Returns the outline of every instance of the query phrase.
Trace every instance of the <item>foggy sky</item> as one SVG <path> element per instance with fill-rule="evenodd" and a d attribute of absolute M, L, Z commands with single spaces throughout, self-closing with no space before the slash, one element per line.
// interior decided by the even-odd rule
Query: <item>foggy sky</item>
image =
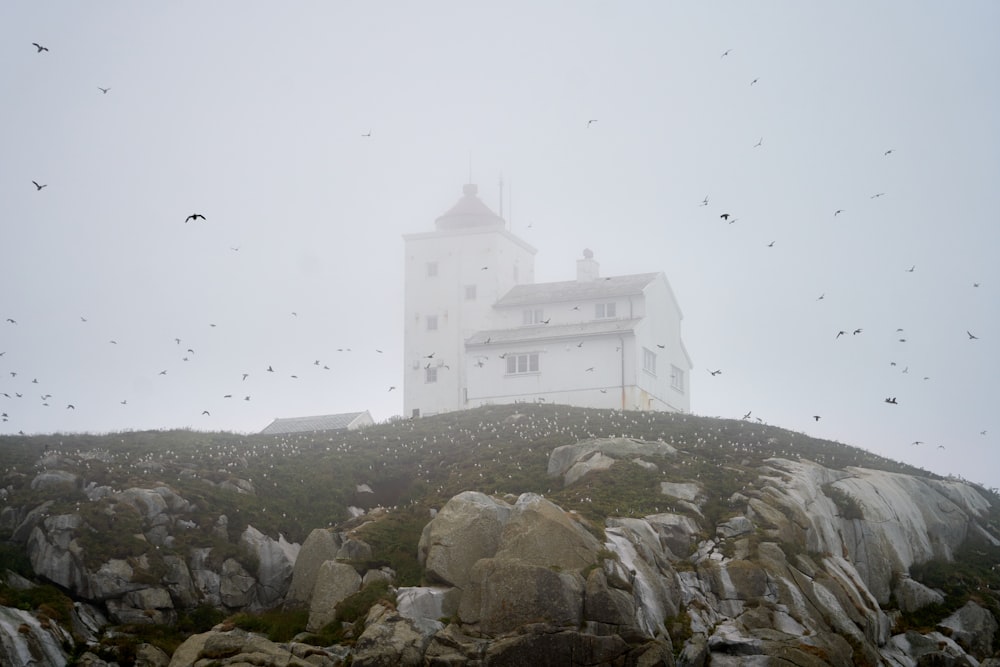
<path fill-rule="evenodd" d="M 634 3 L 302 2 L 42 3 L 11 0 L 0 5 L 0 285 L 0 390 L 1 434 L 183 427 L 256 432 L 276 417 L 369 410 L 377 421 L 401 413 L 402 372 L 402 234 L 433 230 L 434 219 L 453 205 L 471 174 L 485 203 L 498 211 L 500 174 L 506 182 L 504 210 L 512 231 L 536 247 L 536 281 L 570 280 L 583 247 L 593 248 L 603 276 L 664 270 L 684 312 L 683 337 L 693 361 L 691 403 L 696 414 L 752 418 L 861 447 L 944 474 L 1000 487 L 996 377 L 1000 367 L 1000 270 L 997 263 L 1000 166 L 1000 7 L 994 3 Z"/>

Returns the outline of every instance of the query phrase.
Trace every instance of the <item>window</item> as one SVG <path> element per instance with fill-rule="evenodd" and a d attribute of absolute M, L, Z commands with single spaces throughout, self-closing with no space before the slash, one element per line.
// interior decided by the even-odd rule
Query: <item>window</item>
<path fill-rule="evenodd" d="M 425 366 L 425 383 L 437 383 L 437 367 L 432 367 L 426 368 Z"/>
<path fill-rule="evenodd" d="M 435 262 L 427 262 L 426 267 L 426 273 L 427 277 L 437 277 L 438 273 L 438 264 L 435 260 Z"/>
<path fill-rule="evenodd" d="M 438 319 L 437 315 L 428 315 L 426 318 L 426 327 L 428 331 L 438 330 Z"/>
<path fill-rule="evenodd" d="M 675 366 L 671 366 L 671 387 L 684 394 L 684 371 Z"/>
<path fill-rule="evenodd" d="M 476 285 L 465 285 L 465 300 L 475 300 L 477 296 L 477 289 Z"/>
<path fill-rule="evenodd" d="M 525 354 L 508 354 L 506 357 L 508 375 L 535 373 L 539 371 L 539 366 L 538 353 L 529 353 Z"/>
<path fill-rule="evenodd" d="M 540 309 L 525 309 L 523 312 L 523 324 L 527 326 L 528 325 L 543 324 L 543 310 L 539 308 Z"/>
<path fill-rule="evenodd" d="M 599 303 L 595 305 L 595 319 L 607 319 L 616 317 L 616 304 L 612 302 L 610 303 Z"/>
<path fill-rule="evenodd" d="M 647 348 L 643 348 L 643 370 L 655 376 L 656 374 L 656 354 L 651 350 Z"/>

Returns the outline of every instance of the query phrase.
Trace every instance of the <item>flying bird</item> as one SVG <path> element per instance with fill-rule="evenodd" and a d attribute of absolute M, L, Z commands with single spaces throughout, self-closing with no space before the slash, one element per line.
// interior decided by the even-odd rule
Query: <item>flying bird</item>
<path fill-rule="evenodd" d="M 585 368 L 585 372 L 592 372 L 595 370 L 594 367 L 590 367 L 586 369 Z"/>
<path fill-rule="evenodd" d="M 98 86 L 98 88 L 103 94 L 107 94 L 107 92 L 111 89 L 109 88 L 105 88 Z"/>
<path fill-rule="evenodd" d="M 597 119 L 591 119 L 589 120 L 588 121 L 586 127 L 589 128 L 592 123 L 598 122 Z"/>
<path fill-rule="evenodd" d="M 924 444 L 923 441 L 914 441 L 911 443 L 913 446 L 917 446 L 923 444 Z"/>
<path fill-rule="evenodd" d="M 834 215 L 835 217 L 844 212 L 844 209 L 837 209 L 834 213 Z"/>
<path fill-rule="evenodd" d="M 836 336 L 837 339 L 843 335 L 846 335 L 847 332 L 843 330 L 839 330 Z"/>
<path fill-rule="evenodd" d="M 898 405 L 896 397 L 888 397 L 884 399 L 885 403 L 894 405 Z"/>
<path fill-rule="evenodd" d="M 203 410 L 201 414 L 204 415 L 210 416 L 210 412 L 207 410 Z"/>
<path fill-rule="evenodd" d="M 200 214 L 197 213 L 189 215 L 185 220 L 185 223 L 192 220 L 196 220 L 200 219 L 205 220 L 205 216 L 204 216 Z"/>
<path fill-rule="evenodd" d="M 743 414 L 743 419 L 745 420 L 749 419 L 752 413 L 752 411 L 748 411 L 744 416 Z"/>
<path fill-rule="evenodd" d="M 971 333 L 972 332 L 967 331 L 967 334 L 970 340 L 978 340 L 979 338 Z"/>
<path fill-rule="evenodd" d="M 36 47 L 37 51 L 35 52 L 40 53 L 44 51 L 48 51 L 50 50 L 46 47 L 34 42 L 31 44 Z"/>
<path fill-rule="evenodd" d="M 712 376 L 716 376 L 721 374 L 722 373 L 721 369 L 717 369 L 719 370 L 710 371 L 710 373 Z"/>
<path fill-rule="evenodd" d="M 719 216 L 719 217 L 724 220 L 728 220 L 731 216 L 727 213 L 724 213 Z"/>
<path fill-rule="evenodd" d="M 775 241 L 771 241 L 767 246 L 767 247 L 771 248 L 774 247 Z"/>
<path fill-rule="evenodd" d="M 700 204 L 700 206 L 707 206 L 709 202 L 709 198 L 707 195 L 702 201 Z"/>
<path fill-rule="evenodd" d="M 813 415 L 814 420 L 818 422 L 821 418 L 821 416 L 817 415 Z"/>
<path fill-rule="evenodd" d="M 732 49 L 727 49 L 726 51 L 721 54 L 720 58 L 728 56 L 732 51 Z"/>
<path fill-rule="evenodd" d="M 906 271 L 911 273 L 915 271 L 915 265 L 910 265 L 912 266 L 908 269 Z"/>
<path fill-rule="evenodd" d="M 758 78 L 754 78 L 750 83 L 751 86 L 755 85 L 759 80 Z"/>
<path fill-rule="evenodd" d="M 396 387 L 394 386 L 390 386 L 388 390 L 390 392 L 396 389 Z"/>
<path fill-rule="evenodd" d="M 852 333 L 852 335 L 857 335 L 863 332 L 861 328 L 857 328 L 859 329 L 855 329 Z"/>
<path fill-rule="evenodd" d="M 759 140 L 753 147 L 760 147 L 762 144 L 763 137 L 762 139 L 762 136 Z"/>
<path fill-rule="evenodd" d="M 48 184 L 40 184 L 32 179 L 32 182 L 36 188 L 36 191 L 39 191 L 46 187 L 47 187 Z"/>
<path fill-rule="evenodd" d="M 367 133 L 363 134 L 360 135 L 363 137 L 371 137 L 372 133 L 371 128 Z"/>
<path fill-rule="evenodd" d="M 885 196 L 885 193 L 883 192 L 879 192 L 881 193 L 877 193 L 871 196 L 871 199 L 874 199 L 879 198 Z"/>
<path fill-rule="evenodd" d="M 894 149 L 889 149 L 884 152 L 884 156 L 887 156 L 893 153 L 894 151 Z"/>

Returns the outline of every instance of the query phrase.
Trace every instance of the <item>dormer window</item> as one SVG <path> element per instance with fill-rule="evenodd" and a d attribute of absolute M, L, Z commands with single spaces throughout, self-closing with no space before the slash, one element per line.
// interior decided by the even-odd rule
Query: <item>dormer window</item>
<path fill-rule="evenodd" d="M 601 303 L 595 304 L 595 319 L 610 319 L 616 317 L 616 305 L 613 301 L 609 303 Z"/>

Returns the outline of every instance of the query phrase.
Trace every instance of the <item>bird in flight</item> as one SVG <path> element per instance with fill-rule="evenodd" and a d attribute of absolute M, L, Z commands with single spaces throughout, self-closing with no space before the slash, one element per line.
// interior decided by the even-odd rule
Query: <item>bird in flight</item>
<path fill-rule="evenodd" d="M 884 401 L 885 403 L 894 405 L 898 405 L 896 397 L 887 397 Z"/>
<path fill-rule="evenodd" d="M 819 415 L 813 415 L 814 420 L 818 422 L 821 418 L 821 416 Z"/>
<path fill-rule="evenodd" d="M 759 80 L 758 78 L 754 78 L 750 83 L 751 86 L 755 85 Z"/>
<path fill-rule="evenodd" d="M 707 206 L 709 202 L 709 198 L 707 195 L 702 201 L 700 204 L 700 206 Z"/>
<path fill-rule="evenodd" d="M 207 410 L 203 410 L 201 414 L 204 415 L 210 416 L 210 412 Z"/>
<path fill-rule="evenodd" d="M 396 389 L 396 387 L 394 386 L 390 386 L 388 390 L 390 392 Z"/>
<path fill-rule="evenodd" d="M 883 192 L 879 192 L 881 193 L 877 193 L 871 196 L 871 199 L 874 199 L 879 198 L 885 196 L 885 193 Z"/>
<path fill-rule="evenodd" d="M 753 147 L 760 147 L 762 144 L 763 137 L 762 139 L 762 136 L 759 140 Z"/>
<path fill-rule="evenodd" d="M 978 340 L 979 338 L 971 333 L 972 332 L 967 331 L 967 334 L 970 340 Z"/>
<path fill-rule="evenodd" d="M 732 51 L 732 49 L 727 49 L 725 52 L 724 51 L 720 57 L 719 58 L 728 56 Z"/>
<path fill-rule="evenodd" d="M 775 241 L 771 241 L 767 246 L 767 247 L 771 248 L 774 247 Z"/>
<path fill-rule="evenodd" d="M 816 301 L 825 299 L 825 293 L 823 293 L 816 299 L 818 300 Z"/>
<path fill-rule="evenodd" d="M 915 271 L 915 265 L 910 265 L 912 266 L 908 269 L 906 271 L 911 273 Z"/>
<path fill-rule="evenodd" d="M 590 367 L 586 369 L 585 368 L 585 372 L 592 372 L 595 370 L 594 367 Z"/>
<path fill-rule="evenodd" d="M 105 88 L 98 86 L 98 88 L 103 94 L 107 94 L 107 92 L 111 89 L 109 88 Z"/>
<path fill-rule="evenodd" d="M 710 373 L 712 376 L 716 376 L 722 373 L 721 369 L 717 369 L 719 370 L 710 371 Z"/>
<path fill-rule="evenodd" d="M 31 44 L 36 47 L 37 51 L 35 52 L 40 53 L 44 51 L 48 51 L 50 50 L 46 47 L 34 42 Z"/>
<path fill-rule="evenodd" d="M 845 211 L 842 209 L 837 209 L 834 213 L 834 215 L 835 217 Z"/>
<path fill-rule="evenodd" d="M 196 220 L 200 219 L 205 220 L 205 216 L 204 216 L 200 214 L 197 213 L 189 215 L 185 220 L 185 223 L 192 220 Z"/>
<path fill-rule="evenodd" d="M 911 443 L 913 446 L 917 446 L 923 444 L 924 444 L 923 441 L 914 441 Z"/>
<path fill-rule="evenodd" d="M 366 133 L 365 134 L 361 134 L 362 137 L 371 137 L 372 132 L 371 129 Z"/>
<path fill-rule="evenodd" d="M 727 213 L 724 213 L 719 216 L 719 217 L 724 220 L 728 220 L 731 216 Z"/>
<path fill-rule="evenodd" d="M 859 329 L 855 329 L 852 333 L 852 335 L 857 335 L 863 332 L 861 328 L 857 328 Z"/>
<path fill-rule="evenodd" d="M 590 119 L 589 121 L 588 119 L 587 126 L 585 127 L 589 128 L 592 123 L 598 122 L 597 119 Z"/>
<path fill-rule="evenodd" d="M 846 335 L 847 332 L 843 330 L 839 330 L 836 336 L 837 339 L 843 335 Z"/>
<path fill-rule="evenodd" d="M 887 156 L 893 153 L 894 151 L 894 149 L 889 149 L 884 152 L 884 156 Z"/>
<path fill-rule="evenodd" d="M 32 179 L 32 182 L 36 188 L 36 191 L 39 191 L 48 186 L 46 185 L 48 184 L 40 184 Z"/>
<path fill-rule="evenodd" d="M 748 411 L 742 418 L 745 420 L 749 419 L 752 413 L 752 411 Z"/>

